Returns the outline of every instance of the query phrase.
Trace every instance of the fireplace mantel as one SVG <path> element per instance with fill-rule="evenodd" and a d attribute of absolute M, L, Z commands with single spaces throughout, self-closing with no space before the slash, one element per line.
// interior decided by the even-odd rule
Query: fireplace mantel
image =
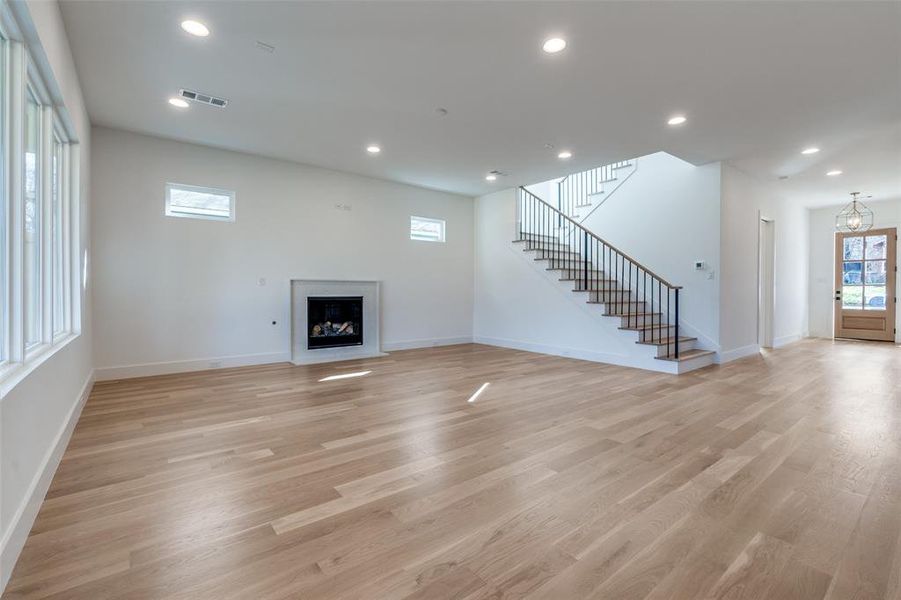
<path fill-rule="evenodd" d="M 291 354 L 293 363 L 299 365 L 384 356 L 381 351 L 380 330 L 380 285 L 378 281 L 351 280 L 323 280 L 291 279 Z M 317 348 L 311 349 L 307 347 L 308 316 L 307 311 L 307 297 L 332 296 L 338 297 L 359 296 L 363 298 L 363 345 Z"/>

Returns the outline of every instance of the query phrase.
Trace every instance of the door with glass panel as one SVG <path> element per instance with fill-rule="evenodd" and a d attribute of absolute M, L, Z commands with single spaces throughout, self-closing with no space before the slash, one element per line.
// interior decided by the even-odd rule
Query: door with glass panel
<path fill-rule="evenodd" d="M 862 233 L 836 233 L 835 337 L 885 341 L 895 341 L 895 323 L 896 229 L 868 230 Z"/>

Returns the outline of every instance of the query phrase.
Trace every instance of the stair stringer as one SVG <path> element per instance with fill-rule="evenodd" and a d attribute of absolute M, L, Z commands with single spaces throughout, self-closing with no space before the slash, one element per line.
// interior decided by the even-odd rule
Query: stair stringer
<path fill-rule="evenodd" d="M 546 261 L 533 259 L 534 251 L 522 251 L 523 244 L 518 242 L 509 242 L 509 249 L 520 255 L 531 271 L 538 279 L 544 279 L 545 283 L 563 297 L 581 313 L 601 328 L 605 334 L 602 338 L 620 340 L 611 347 L 600 347 L 595 350 L 512 340 L 502 340 L 476 337 L 476 342 L 592 361 L 665 373 L 678 374 L 683 363 L 658 360 L 656 347 L 639 344 L 639 332 L 620 329 L 622 320 L 618 317 L 611 317 L 603 315 L 605 304 L 586 304 L 583 293 L 574 293 L 572 282 L 559 281 L 559 271 L 547 270 Z M 565 314 L 557 318 L 566 318 Z"/>

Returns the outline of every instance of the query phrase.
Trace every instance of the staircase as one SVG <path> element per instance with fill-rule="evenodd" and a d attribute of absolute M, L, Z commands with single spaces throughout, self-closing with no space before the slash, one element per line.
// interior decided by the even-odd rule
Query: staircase
<path fill-rule="evenodd" d="M 599 307 L 604 317 L 619 320 L 619 329 L 626 335 L 633 336 L 636 344 L 647 347 L 655 359 L 662 361 L 660 371 L 682 373 L 713 363 L 714 352 L 695 348 L 697 339 L 680 333 L 679 308 L 681 287 L 667 281 L 585 228 L 573 218 L 542 200 L 523 187 L 519 187 L 517 201 L 517 238 L 514 243 L 523 244 L 523 250 L 532 253 L 534 260 L 546 262 L 546 269 L 557 274 L 559 281 L 571 282 L 573 292 L 584 296 L 586 303 Z"/>
<path fill-rule="evenodd" d="M 577 222 L 581 223 L 601 204 L 605 201 L 637 170 L 638 158 L 611 164 L 568 175 L 556 184 L 557 199 L 556 208 L 565 215 Z"/>

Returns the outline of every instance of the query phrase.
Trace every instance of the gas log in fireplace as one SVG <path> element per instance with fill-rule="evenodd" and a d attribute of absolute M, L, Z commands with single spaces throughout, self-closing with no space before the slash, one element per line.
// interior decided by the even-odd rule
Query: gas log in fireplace
<path fill-rule="evenodd" d="M 307 333 L 308 349 L 329 348 L 359 345 L 363 345 L 363 323 L 362 296 L 354 297 L 338 297 L 334 296 L 316 297 L 311 296 L 307 298 L 308 329 Z"/>

